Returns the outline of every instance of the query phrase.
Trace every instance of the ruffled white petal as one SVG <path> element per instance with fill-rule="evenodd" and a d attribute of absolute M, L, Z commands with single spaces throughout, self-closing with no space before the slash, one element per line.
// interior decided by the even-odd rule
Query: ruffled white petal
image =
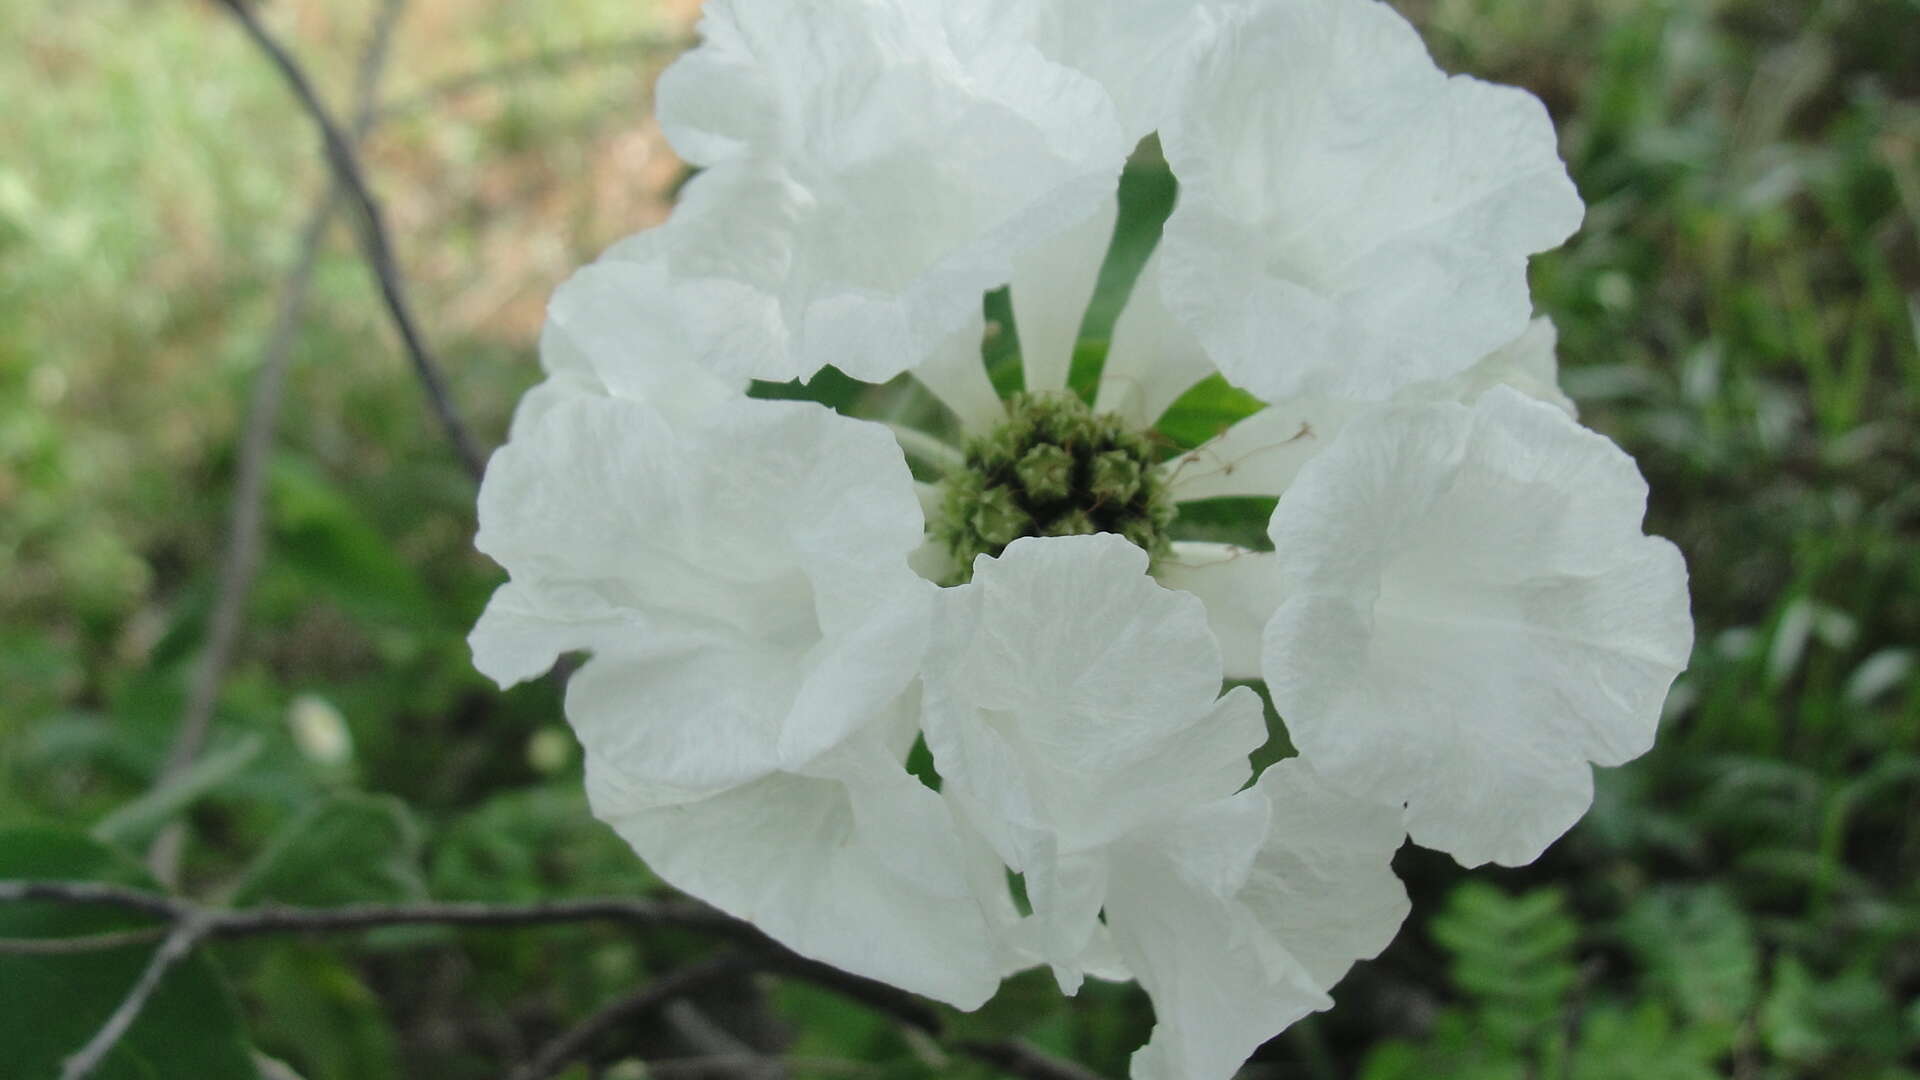
<path fill-rule="evenodd" d="M 1523 92 L 1440 73 L 1405 20 L 1376 0 L 1299 0 L 1219 10 L 1216 34 L 1160 134 L 1183 191 L 1164 236 L 1168 303 L 1196 332 L 1228 378 L 1267 401 L 1306 395 L 1381 400 L 1409 383 L 1454 375 L 1520 333 L 1529 317 L 1526 256 L 1558 245 L 1579 225 L 1582 205 L 1558 158 L 1552 123 L 1538 100 Z"/>
<path fill-rule="evenodd" d="M 1220 647 L 1226 679 L 1257 679 L 1261 677 L 1262 636 L 1265 627 L 1282 600 L 1275 554 L 1220 543 L 1177 541 L 1168 557 L 1155 566 L 1155 577 L 1166 587 L 1192 593 L 1204 603 L 1209 626 Z"/>
<path fill-rule="evenodd" d="M 1016 28 L 1046 55 L 1090 75 L 1112 94 L 1127 136 L 1135 141 L 1160 127 L 1192 50 L 1203 42 L 1208 28 L 1201 11 L 1221 5 L 1221 0 L 1103 0 L 1097 4 L 1081 0 L 990 0 L 984 3 L 949 6 L 978 12 L 978 20 L 999 29 Z"/>
<path fill-rule="evenodd" d="M 1152 426 L 1179 397 L 1215 370 L 1195 335 L 1176 320 L 1166 306 L 1161 292 L 1162 262 L 1157 253 L 1148 258 L 1113 329 L 1111 344 L 1101 374 L 1096 402 L 1097 411 L 1117 413 L 1141 430 Z"/>
<path fill-rule="evenodd" d="M 801 772 L 781 772 L 698 801 L 660 805 L 658 796 L 589 754 L 586 783 L 594 807 L 665 881 L 755 925 L 800 954 L 969 1010 L 991 997 L 1000 977 L 999 954 L 966 875 L 962 839 L 942 799 L 905 772 L 874 735 L 864 735 L 818 759 Z"/>
<path fill-rule="evenodd" d="M 470 637 L 480 669 L 506 684 L 542 672 L 563 651 L 586 649 L 596 653 L 569 685 L 568 713 L 591 757 L 642 782 L 692 791 L 714 790 L 801 765 L 863 725 L 913 678 L 926 638 L 930 587 L 909 569 L 906 557 L 922 542 L 922 517 L 901 452 L 884 427 L 841 418 L 813 405 L 740 400 L 717 406 L 698 421 L 672 420 L 648 405 L 614 397 L 576 395 L 532 418 L 492 460 L 481 494 L 479 546 L 511 574 Z"/>
<path fill-rule="evenodd" d="M 1154 1002 L 1157 1022 L 1150 1042 L 1132 1059 L 1134 1080 L 1227 1080 L 1256 1048 L 1307 1014 L 1330 1005 L 1326 992 L 1356 960 L 1375 956 L 1394 937 L 1409 908 L 1404 889 L 1391 871 L 1391 857 L 1403 840 L 1397 812 L 1335 792 L 1296 758 L 1271 767 L 1253 789 L 1203 807 L 1162 828 L 1136 836 L 1115 851 L 1107 916 L 1113 941 Z"/>
<path fill-rule="evenodd" d="M 968 432 L 989 431 L 1007 417 L 1005 408 L 987 375 L 982 353 L 985 320 L 983 310 L 944 341 L 913 370 L 912 375 L 950 410 Z"/>
<path fill-rule="evenodd" d="M 1249 774 L 1248 754 L 1266 739 L 1258 697 L 1243 688 L 1217 700 L 1222 668 L 1197 598 L 1162 588 L 1146 576 L 1146 554 L 1115 535 L 1016 540 L 998 559 L 979 558 L 972 584 L 942 591 L 925 684 L 925 733 L 945 782 L 944 792 L 1012 868 L 1026 876 L 1040 931 L 1034 949 L 1052 963 L 1063 988 L 1076 987 L 1086 964 L 1077 958 L 1096 941 L 1096 916 L 1105 893 L 1105 846 L 1137 829 L 1235 791 Z"/>
<path fill-rule="evenodd" d="M 1395 396 L 1400 401 L 1457 401 L 1470 404 L 1495 386 L 1507 386 L 1537 400 L 1553 405 L 1572 418 L 1578 418 L 1577 406 L 1559 387 L 1557 351 L 1558 332 L 1550 318 L 1540 317 L 1534 319 L 1518 338 L 1490 354 L 1465 372 L 1447 379 L 1413 385 Z"/>
<path fill-rule="evenodd" d="M 1088 77 L 1045 59 L 1019 36 L 942 16 L 941 7 L 907 0 L 795 3 L 784 0 L 715 0 L 705 10 L 702 45 L 664 74 L 659 90 L 661 124 L 678 151 L 706 169 L 685 191 L 676 219 L 690 239 L 673 247 L 674 276 L 706 294 L 699 307 L 730 327 L 715 347 L 743 360 L 759 378 L 798 379 L 831 362 L 856 377 L 878 382 L 912 367 L 978 316 L 980 293 L 1010 280 L 1015 257 L 1036 240 L 1081 221 L 1108 195 L 1130 146 L 1124 141 L 1107 93 Z"/>
<path fill-rule="evenodd" d="M 660 229 L 629 240 L 601 260 L 579 270 L 557 289 L 550 301 L 542 339 L 542 362 L 555 379 L 588 380 L 607 394 L 650 403 L 668 415 L 692 415 L 744 394 L 750 376 L 741 367 L 715 367 L 701 359 L 698 338 L 675 299 L 675 286 L 666 268 L 665 247 L 669 229 Z"/>
<path fill-rule="evenodd" d="M 1403 885 L 1392 871 L 1391 859 L 1406 837 L 1400 814 L 1393 808 L 1343 794 L 1320 779 L 1302 758 L 1291 758 L 1269 767 L 1254 788 L 1271 803 L 1271 825 L 1267 836 L 1236 899 L 1250 911 L 1260 926 L 1306 969 L 1315 987 L 1329 989 L 1342 979 L 1355 961 L 1374 957 L 1392 941 L 1411 907 Z"/>
<path fill-rule="evenodd" d="M 1026 390 L 1033 392 L 1065 390 L 1079 331 L 1110 243 L 1118 211 L 1117 199 L 1110 194 L 1102 200 L 1096 212 L 1044 240 L 1015 259 L 1010 294 L 1021 351 Z"/>
<path fill-rule="evenodd" d="M 1464 864 L 1529 862 L 1583 813 L 1592 797 L 1589 763 L 1620 764 L 1650 747 L 1666 689 L 1687 660 L 1691 639 L 1684 564 L 1672 544 L 1639 532 L 1647 490 L 1629 458 L 1604 437 L 1582 429 L 1557 410 L 1500 386 L 1469 408 L 1453 404 L 1383 410 L 1356 420 L 1297 476 L 1270 522 L 1284 602 L 1265 632 L 1264 667 L 1272 697 L 1297 747 L 1318 772 L 1343 790 L 1406 806 L 1407 826 L 1417 842 L 1452 853 Z"/>

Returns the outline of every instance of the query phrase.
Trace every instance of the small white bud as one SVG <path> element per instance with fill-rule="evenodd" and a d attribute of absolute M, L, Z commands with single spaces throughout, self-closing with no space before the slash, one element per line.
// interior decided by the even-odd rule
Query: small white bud
<path fill-rule="evenodd" d="M 526 748 L 526 755 L 529 765 L 539 774 L 552 774 L 562 770 L 572 759 L 574 744 L 572 738 L 564 729 L 557 727 L 546 727 L 536 732 L 529 738 Z"/>
<path fill-rule="evenodd" d="M 352 736 L 342 713 L 330 702 L 315 695 L 301 695 L 288 708 L 287 721 L 293 740 L 303 755 L 316 764 L 326 767 L 336 767 L 346 764 L 353 756 Z"/>

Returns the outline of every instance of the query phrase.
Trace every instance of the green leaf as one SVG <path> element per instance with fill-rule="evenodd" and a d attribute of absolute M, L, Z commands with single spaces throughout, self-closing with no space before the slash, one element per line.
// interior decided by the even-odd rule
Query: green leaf
<path fill-rule="evenodd" d="M 419 828 L 403 803 L 389 796 L 349 793 L 328 797 L 287 824 L 243 876 L 230 898 L 235 907 L 272 902 L 317 905 L 359 902 L 394 902 L 416 899 L 426 895 L 419 863 L 420 847 Z"/>
<path fill-rule="evenodd" d="M 1558 889 L 1538 889 L 1514 898 L 1485 882 L 1470 881 L 1453 890 L 1446 909 L 1431 922 L 1431 935 L 1453 955 L 1452 976 L 1456 985 L 1479 1004 L 1479 1018 L 1487 1036 L 1508 1046 L 1523 1047 L 1558 1023 L 1578 974 L 1572 953 L 1579 936 L 1579 925 L 1565 910 L 1564 896 Z"/>
<path fill-rule="evenodd" d="M 259 756 L 264 747 L 263 739 L 250 734 L 229 746 L 201 758 L 177 779 L 122 806 L 94 825 L 90 833 L 95 839 L 127 849 L 141 844 L 198 800 L 240 774 Z"/>
<path fill-rule="evenodd" d="M 1890 1064 L 1905 1043 L 1901 1020 L 1886 989 L 1867 970 L 1853 969 L 1831 980 L 1819 980 L 1796 958 L 1789 955 L 1777 961 L 1772 986 L 1758 1014 L 1760 1035 L 1769 1049 L 1784 1060 L 1808 1066 L 1839 1057 L 1856 1063 L 1864 1059 Z"/>
<path fill-rule="evenodd" d="M 411 628 L 431 625 L 436 609 L 431 595 L 412 568 L 398 558 L 388 540 L 359 511 L 351 501 L 328 485 L 316 471 L 289 456 L 274 461 L 270 477 L 275 530 L 273 561 L 280 570 L 292 572 L 302 586 L 327 596 L 355 617 L 371 625 Z"/>
<path fill-rule="evenodd" d="M 1571 1080 L 1615 1080 L 1620 1077 L 1632 1077 L 1636 1080 L 1719 1080 L 1720 1074 L 1713 1064 L 1717 1054 L 1705 1041 L 1674 1030 L 1673 1018 L 1655 1001 L 1648 1000 L 1631 1010 L 1606 1004 L 1587 1012 L 1582 1026 L 1581 1041 L 1573 1056 Z"/>
<path fill-rule="evenodd" d="M 1728 1047 L 1758 997 L 1760 952 L 1747 916 L 1721 887 L 1669 887 L 1648 893 L 1633 904 L 1621 921 L 1620 932 L 1651 976 L 1695 1029 L 1711 1028 Z"/>
<path fill-rule="evenodd" d="M 0 1067 L 10 1079 L 39 1080 L 56 1076 L 61 1061 L 87 1043 L 145 970 L 155 945 L 143 944 L 67 955 L 0 955 Z M 212 961 L 198 951 L 174 967 L 94 1077 L 98 1080 L 255 1080 L 256 1074 L 236 1003 Z M 95 880 L 151 889 L 152 883 L 137 866 L 81 832 L 53 828 L 0 830 L 0 879 Z M 35 902 L 0 905 L 0 938 L 63 938 L 126 930 L 152 924 L 152 917 L 116 908 Z"/>
<path fill-rule="evenodd" d="M 1215 374 L 1197 384 L 1180 396 L 1159 420 L 1156 430 L 1176 446 L 1183 449 L 1195 447 L 1220 434 L 1239 420 L 1260 411 L 1265 405 L 1246 392 L 1228 383 L 1222 376 Z"/>
<path fill-rule="evenodd" d="M 296 943 L 276 945 L 247 983 L 250 998 L 259 1004 L 256 1032 L 263 1048 L 294 1065 L 306 1080 L 386 1080 L 399 1076 L 395 1040 L 381 1001 L 365 986 L 356 973 L 324 948 Z"/>

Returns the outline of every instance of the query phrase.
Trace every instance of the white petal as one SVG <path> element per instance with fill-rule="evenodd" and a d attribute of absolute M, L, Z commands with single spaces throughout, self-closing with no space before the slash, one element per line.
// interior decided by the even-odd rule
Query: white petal
<path fill-rule="evenodd" d="M 1396 934 L 1409 909 L 1405 890 L 1391 871 L 1391 859 L 1404 837 L 1396 811 L 1342 795 L 1318 780 L 1298 758 L 1271 766 L 1252 790 L 1198 810 L 1174 825 L 1124 846 L 1114 858 L 1107 920 L 1117 946 L 1154 1001 L 1157 1022 L 1151 1042 L 1132 1061 L 1135 1080 L 1227 1080 L 1256 1048 L 1308 1013 L 1331 1004 L 1325 994 L 1356 960 L 1377 955 Z"/>
<path fill-rule="evenodd" d="M 1526 256 L 1558 245 L 1578 226 L 1583 208 L 1558 156 L 1552 124 L 1540 102 L 1522 91 L 1444 75 L 1432 64 L 1413 29 L 1387 5 L 1366 0 L 1296 0 L 1290 3 L 1253 5 L 1220 15 L 1219 34 L 1160 134 L 1183 191 L 1163 237 L 1170 307 L 1192 326 L 1229 379 L 1267 401 L 1302 395 L 1381 399 L 1409 383 L 1458 373 L 1520 333 L 1529 315 Z"/>
<path fill-rule="evenodd" d="M 1117 412 L 1139 428 L 1149 428 L 1182 394 L 1213 372 L 1213 365 L 1197 339 L 1168 311 L 1161 292 L 1161 260 L 1157 253 L 1148 258 L 1115 325 L 1110 348 L 1101 373 L 1096 409 L 1102 412 Z"/>
<path fill-rule="evenodd" d="M 1443 380 L 1416 384 L 1395 395 L 1399 401 L 1457 401 L 1470 404 L 1494 386 L 1507 386 L 1537 400 L 1552 405 L 1577 420 L 1577 406 L 1558 386 L 1557 330 L 1550 318 L 1542 317 L 1533 320 L 1518 338 L 1490 354 L 1464 373 Z"/>
<path fill-rule="evenodd" d="M 542 362 L 554 375 L 590 379 L 612 395 L 648 402 L 665 412 L 694 414 L 743 394 L 749 377 L 743 368 L 717 369 L 699 348 L 675 296 L 661 243 L 665 231 L 643 234 L 645 243 L 630 242 L 615 255 L 580 269 L 554 292 L 542 338 Z"/>
<path fill-rule="evenodd" d="M 925 684 L 925 734 L 944 781 L 943 792 L 1013 869 L 1026 875 L 1036 917 L 1032 948 L 1052 964 L 1063 988 L 1076 987 L 1086 964 L 1080 957 L 1096 944 L 1107 844 L 1238 789 L 1250 773 L 1248 754 L 1266 738 L 1259 698 L 1244 688 L 1217 700 L 1222 668 L 1198 599 L 1152 583 L 1145 553 L 1115 535 L 1016 540 L 998 559 L 980 557 L 971 584 L 942 591 Z"/>
<path fill-rule="evenodd" d="M 1114 859 L 1106 911 L 1110 930 L 1122 957 L 1153 1001 L 1157 1021 L 1150 1042 L 1132 1057 L 1133 1080 L 1228 1080 L 1260 1044 L 1302 1017 L 1331 1003 L 1301 964 L 1292 960 L 1264 931 L 1250 910 L 1216 887 L 1220 882 L 1188 873 L 1181 860 L 1190 848 L 1170 835 L 1153 844 L 1127 845 Z M 1184 830 L 1187 838 L 1254 854 L 1267 825 L 1267 799 L 1253 791 L 1195 811 Z"/>
<path fill-rule="evenodd" d="M 1302 754 L 1322 776 L 1347 791 L 1406 806 L 1408 828 L 1417 842 L 1452 853 L 1463 863 L 1527 863 L 1583 814 L 1592 796 L 1589 762 L 1618 765 L 1650 747 L 1665 691 L 1687 660 L 1691 639 L 1684 565 L 1671 543 L 1640 535 L 1646 488 L 1630 460 L 1606 439 L 1508 388 L 1494 388 L 1471 409 L 1453 404 L 1383 410 L 1352 422 L 1333 445 L 1307 465 L 1280 502 L 1271 524 L 1285 600 L 1266 631 L 1263 665 L 1273 700 Z"/>
<path fill-rule="evenodd" d="M 1275 554 L 1218 543 L 1176 541 L 1170 555 L 1155 567 L 1155 577 L 1168 587 L 1192 593 L 1205 604 L 1208 623 L 1221 649 L 1225 676 L 1230 679 L 1257 679 L 1261 677 L 1262 633 L 1282 600 Z"/>
<path fill-rule="evenodd" d="M 1110 806 L 1102 784 L 1159 755 L 1173 739 L 1214 712 L 1222 674 L 1218 650 L 1206 628 L 1204 608 L 1193 596 L 1163 588 L 1146 575 L 1146 554 L 1117 536 L 1103 535 L 1017 539 L 999 559 L 977 559 L 972 584 L 941 591 L 925 697 L 927 738 L 948 784 L 1023 826 L 1059 832 L 1062 852 L 1106 842 L 1124 815 L 1153 813 L 1143 799 Z M 1242 758 L 1261 742 L 1260 735 L 1234 722 L 1212 728 L 1228 748 L 1222 755 Z M 1007 791 L 1023 793 L 1020 806 L 1006 804 Z"/>
<path fill-rule="evenodd" d="M 999 27 L 1018 26 L 1046 56 L 1081 70 L 1099 81 L 1113 96 L 1129 138 L 1137 141 L 1160 126 L 1190 53 L 1203 39 L 1208 26 L 1199 16 L 1201 7 L 1217 6 L 1218 0 L 1115 0 L 999 0 L 995 3 L 950 5 L 957 9 L 981 9 L 981 18 Z"/>
<path fill-rule="evenodd" d="M 1369 408 L 1363 403 L 1298 397 L 1271 405 L 1241 420 L 1215 438 L 1163 465 L 1173 498 L 1179 501 L 1236 496 L 1278 496 L 1289 486 L 1302 465 L 1329 444 L 1348 420 Z"/>
<path fill-rule="evenodd" d="M 663 130 L 684 156 L 708 169 L 686 189 L 675 219 L 698 236 L 674 249 L 674 275 L 711 293 L 700 310 L 729 329 L 725 350 L 747 359 L 757 377 L 804 378 L 829 362 L 858 378 L 879 382 L 914 366 L 977 316 L 981 293 L 1010 280 L 1015 256 L 1041 238 L 1080 221 L 1109 193 L 1130 146 L 1124 141 L 1107 93 L 1086 76 L 1049 61 L 1012 33 L 958 32 L 935 6 L 904 0 L 797 5 L 783 0 L 716 0 L 705 8 L 703 43 L 662 77 L 659 108 Z"/>
<path fill-rule="evenodd" d="M 982 353 L 984 330 L 984 310 L 978 310 L 974 318 L 940 344 L 937 349 L 913 370 L 913 376 L 945 404 L 969 433 L 990 431 L 1007 417 L 1005 407 L 988 378 Z"/>
<path fill-rule="evenodd" d="M 900 450 L 884 427 L 841 418 L 814 405 L 740 400 L 716 407 L 698 423 L 672 421 L 647 405 L 618 398 L 580 395 L 559 403 L 520 429 L 492 461 L 481 493 L 479 546 L 511 573 L 472 636 L 477 665 L 504 683 L 538 674 L 562 651 L 586 649 L 596 654 L 570 683 L 567 711 L 591 757 L 642 782 L 710 791 L 805 762 L 868 721 L 912 679 L 924 646 L 931 588 L 908 568 L 907 557 L 921 542 L 922 518 Z"/>
<path fill-rule="evenodd" d="M 1395 809 L 1340 793 L 1316 776 L 1302 758 L 1292 758 L 1269 767 L 1255 787 L 1272 805 L 1270 831 L 1237 898 L 1292 958 L 1305 966 L 1316 986 L 1330 990 L 1357 960 L 1373 958 L 1391 942 L 1411 908 L 1407 895 L 1390 862 L 1406 836 L 1400 814 Z"/>
<path fill-rule="evenodd" d="M 807 775 L 783 772 L 693 803 L 658 806 L 624 776 L 609 773 L 588 757 L 588 788 L 595 808 L 665 881 L 755 925 L 800 954 L 970 1010 L 992 995 L 999 981 L 998 953 L 962 867 L 962 840 L 940 797 L 917 782 L 873 740 L 857 740 L 817 761 Z"/>
<path fill-rule="evenodd" d="M 1010 292 L 1025 377 L 1025 389 L 1034 392 L 1065 390 L 1080 329 L 1111 240 L 1118 211 L 1117 198 L 1110 194 L 1101 200 L 1097 211 L 1036 245 L 1015 260 Z"/>

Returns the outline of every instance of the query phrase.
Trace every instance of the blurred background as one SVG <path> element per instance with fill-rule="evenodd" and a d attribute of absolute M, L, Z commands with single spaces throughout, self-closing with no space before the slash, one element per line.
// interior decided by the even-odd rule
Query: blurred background
<path fill-rule="evenodd" d="M 1595 811 L 1534 867 L 1464 873 L 1441 856 L 1402 851 L 1416 912 L 1396 945 L 1338 987 L 1335 1007 L 1273 1041 L 1245 1077 L 1387 1080 L 1920 1078 L 1920 31 L 1920 0 L 1402 0 L 1444 67 L 1531 88 L 1550 106 L 1590 217 L 1572 244 L 1535 262 L 1536 303 L 1561 326 L 1564 381 L 1585 419 L 1637 457 L 1654 490 L 1649 529 L 1677 540 L 1691 565 L 1699 644 L 1650 756 L 1602 775 Z M 263 58 L 214 4 L 149 0 L 5 0 L 0 18 L 0 876 L 136 875 L 123 857 L 172 832 L 181 889 L 228 902 L 539 898 L 653 891 L 659 885 L 584 808 L 576 749 L 549 684 L 502 693 L 471 671 L 463 638 L 500 573 L 471 550 L 473 491 L 406 364 L 342 214 L 311 248 L 309 307 L 291 335 L 281 428 L 264 472 L 262 559 L 198 765 L 154 796 L 209 639 L 250 392 L 326 179 L 312 130 Z M 683 171 L 649 119 L 651 81 L 691 36 L 698 0 L 404 0 L 363 149 L 422 320 L 481 443 L 497 444 L 517 395 L 537 378 L 534 344 L 551 287 L 613 240 L 664 218 Z M 173 1003 L 182 1024 L 151 1076 L 215 1076 L 193 1024 L 233 1013 L 256 1048 L 308 1080 L 494 1077 L 609 998 L 712 948 L 697 936 L 576 926 L 515 930 L 416 930 L 219 945 L 204 1007 Z M 568 1077 L 725 1076 L 713 1046 L 785 1058 L 790 1077 L 988 1076 L 871 1014 L 803 985 L 763 979 L 705 1003 L 705 1013 L 617 1032 Z M 1062 1000 L 1045 977 L 1017 979 L 961 1032 L 1020 1037 L 1116 1077 L 1151 1022 L 1141 993 L 1107 985 Z M 3 1045 L 70 1051 L 97 1023 L 142 962 L 122 949 L 67 987 L 43 958 L 0 957 Z M 260 7 L 345 117 L 380 0 L 272 0 Z"/>

